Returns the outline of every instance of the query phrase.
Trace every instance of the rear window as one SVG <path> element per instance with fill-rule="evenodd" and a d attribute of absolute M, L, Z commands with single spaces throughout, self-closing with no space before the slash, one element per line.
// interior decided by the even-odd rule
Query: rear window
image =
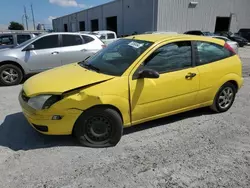
<path fill-rule="evenodd" d="M 233 55 L 230 51 L 222 46 L 213 43 L 205 42 L 197 41 L 199 42 L 196 42 L 197 46 L 197 58 L 196 56 L 197 63 L 198 65 L 202 65 L 218 61 L 229 57 Z"/>
<path fill-rule="evenodd" d="M 80 36 L 78 35 L 62 35 L 62 44 L 64 47 L 71 46 L 80 45 L 82 44 L 82 40 Z"/>

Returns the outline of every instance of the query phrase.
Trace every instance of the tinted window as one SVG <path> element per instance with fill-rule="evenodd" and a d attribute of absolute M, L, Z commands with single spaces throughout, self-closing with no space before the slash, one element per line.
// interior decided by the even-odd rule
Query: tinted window
<path fill-rule="evenodd" d="M 82 37 L 84 41 L 85 44 L 91 42 L 95 40 L 91 37 L 90 36 L 82 35 Z"/>
<path fill-rule="evenodd" d="M 158 49 L 150 55 L 150 57 L 146 60 L 145 65 L 145 67 L 155 70 L 161 73 L 169 72 L 182 69 L 187 68 L 192 66 L 192 57 L 191 42 L 185 41 L 181 42 L 178 42 L 169 44 L 162 47 Z"/>
<path fill-rule="evenodd" d="M 32 37 L 29 35 L 17 35 L 17 43 L 20 44 L 30 39 Z"/>
<path fill-rule="evenodd" d="M 202 32 L 198 31 L 189 31 L 187 32 L 186 33 L 186 34 L 193 35 L 203 35 Z"/>
<path fill-rule="evenodd" d="M 224 59 L 231 56 L 232 54 L 231 52 L 222 46 L 216 44 L 204 42 L 197 42 L 197 49 L 198 51 L 197 56 L 198 54 L 197 60 L 198 65 L 201 65 L 217 61 Z"/>
<path fill-rule="evenodd" d="M 11 35 L 2 35 L 4 36 L 0 36 L 0 45 L 13 45 L 14 43 L 13 36 Z"/>
<path fill-rule="evenodd" d="M 83 43 L 81 37 L 78 35 L 62 35 L 62 44 L 64 47 L 69 46 L 81 45 Z"/>
<path fill-rule="evenodd" d="M 101 39 L 106 39 L 106 36 L 105 35 L 101 35 L 100 38 Z"/>
<path fill-rule="evenodd" d="M 49 35 L 51 36 L 46 36 L 42 38 L 39 39 L 33 43 L 34 46 L 36 50 L 42 49 L 46 49 L 59 47 L 58 42 L 58 35 Z"/>
<path fill-rule="evenodd" d="M 114 39 L 115 37 L 116 36 L 112 33 L 108 33 L 107 36 L 108 39 Z"/>

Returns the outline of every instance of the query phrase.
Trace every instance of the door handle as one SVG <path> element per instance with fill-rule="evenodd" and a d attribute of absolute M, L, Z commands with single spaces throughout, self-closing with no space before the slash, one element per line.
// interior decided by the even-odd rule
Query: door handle
<path fill-rule="evenodd" d="M 50 54 L 55 55 L 59 54 L 59 52 L 53 52 Z"/>
<path fill-rule="evenodd" d="M 85 49 L 81 49 L 83 50 L 79 50 L 83 52 L 88 51 Z"/>
<path fill-rule="evenodd" d="M 189 73 L 184 77 L 187 79 L 191 79 L 197 75 L 196 73 Z"/>

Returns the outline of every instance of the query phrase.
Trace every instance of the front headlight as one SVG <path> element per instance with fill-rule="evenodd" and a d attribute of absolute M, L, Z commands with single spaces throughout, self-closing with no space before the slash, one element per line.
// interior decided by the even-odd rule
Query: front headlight
<path fill-rule="evenodd" d="M 61 96 L 55 95 L 41 95 L 33 97 L 28 100 L 28 105 L 37 110 L 47 109 L 51 107 L 54 104 L 60 100 L 61 100 Z"/>

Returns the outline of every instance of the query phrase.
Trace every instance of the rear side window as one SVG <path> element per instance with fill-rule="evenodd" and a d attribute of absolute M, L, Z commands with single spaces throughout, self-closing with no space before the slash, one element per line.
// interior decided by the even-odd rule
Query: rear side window
<path fill-rule="evenodd" d="M 17 35 L 17 43 L 20 44 L 30 39 L 32 37 L 29 35 Z"/>
<path fill-rule="evenodd" d="M 90 42 L 94 41 L 94 39 L 92 37 L 84 35 L 82 35 L 82 37 L 84 41 L 85 45 L 86 44 Z"/>
<path fill-rule="evenodd" d="M 35 48 L 35 50 L 47 49 L 51 48 L 55 48 L 59 47 L 58 42 L 58 35 L 49 35 L 51 36 L 46 36 L 39 39 L 33 43 L 33 44 Z"/>
<path fill-rule="evenodd" d="M 62 35 L 62 46 L 65 47 L 70 46 L 81 45 L 83 43 L 81 37 L 78 35 Z"/>
<path fill-rule="evenodd" d="M 13 36 L 11 35 L 2 35 L 4 36 L 0 36 L 0 45 L 13 45 L 14 43 Z"/>
<path fill-rule="evenodd" d="M 197 46 L 197 58 L 196 56 L 197 63 L 198 65 L 202 65 L 218 61 L 229 57 L 233 55 L 230 51 L 222 46 L 212 43 L 204 42 L 198 41 L 200 42 L 196 42 Z"/>
<path fill-rule="evenodd" d="M 108 33 L 107 35 L 107 39 L 114 39 L 115 37 L 116 36 L 112 33 Z"/>

